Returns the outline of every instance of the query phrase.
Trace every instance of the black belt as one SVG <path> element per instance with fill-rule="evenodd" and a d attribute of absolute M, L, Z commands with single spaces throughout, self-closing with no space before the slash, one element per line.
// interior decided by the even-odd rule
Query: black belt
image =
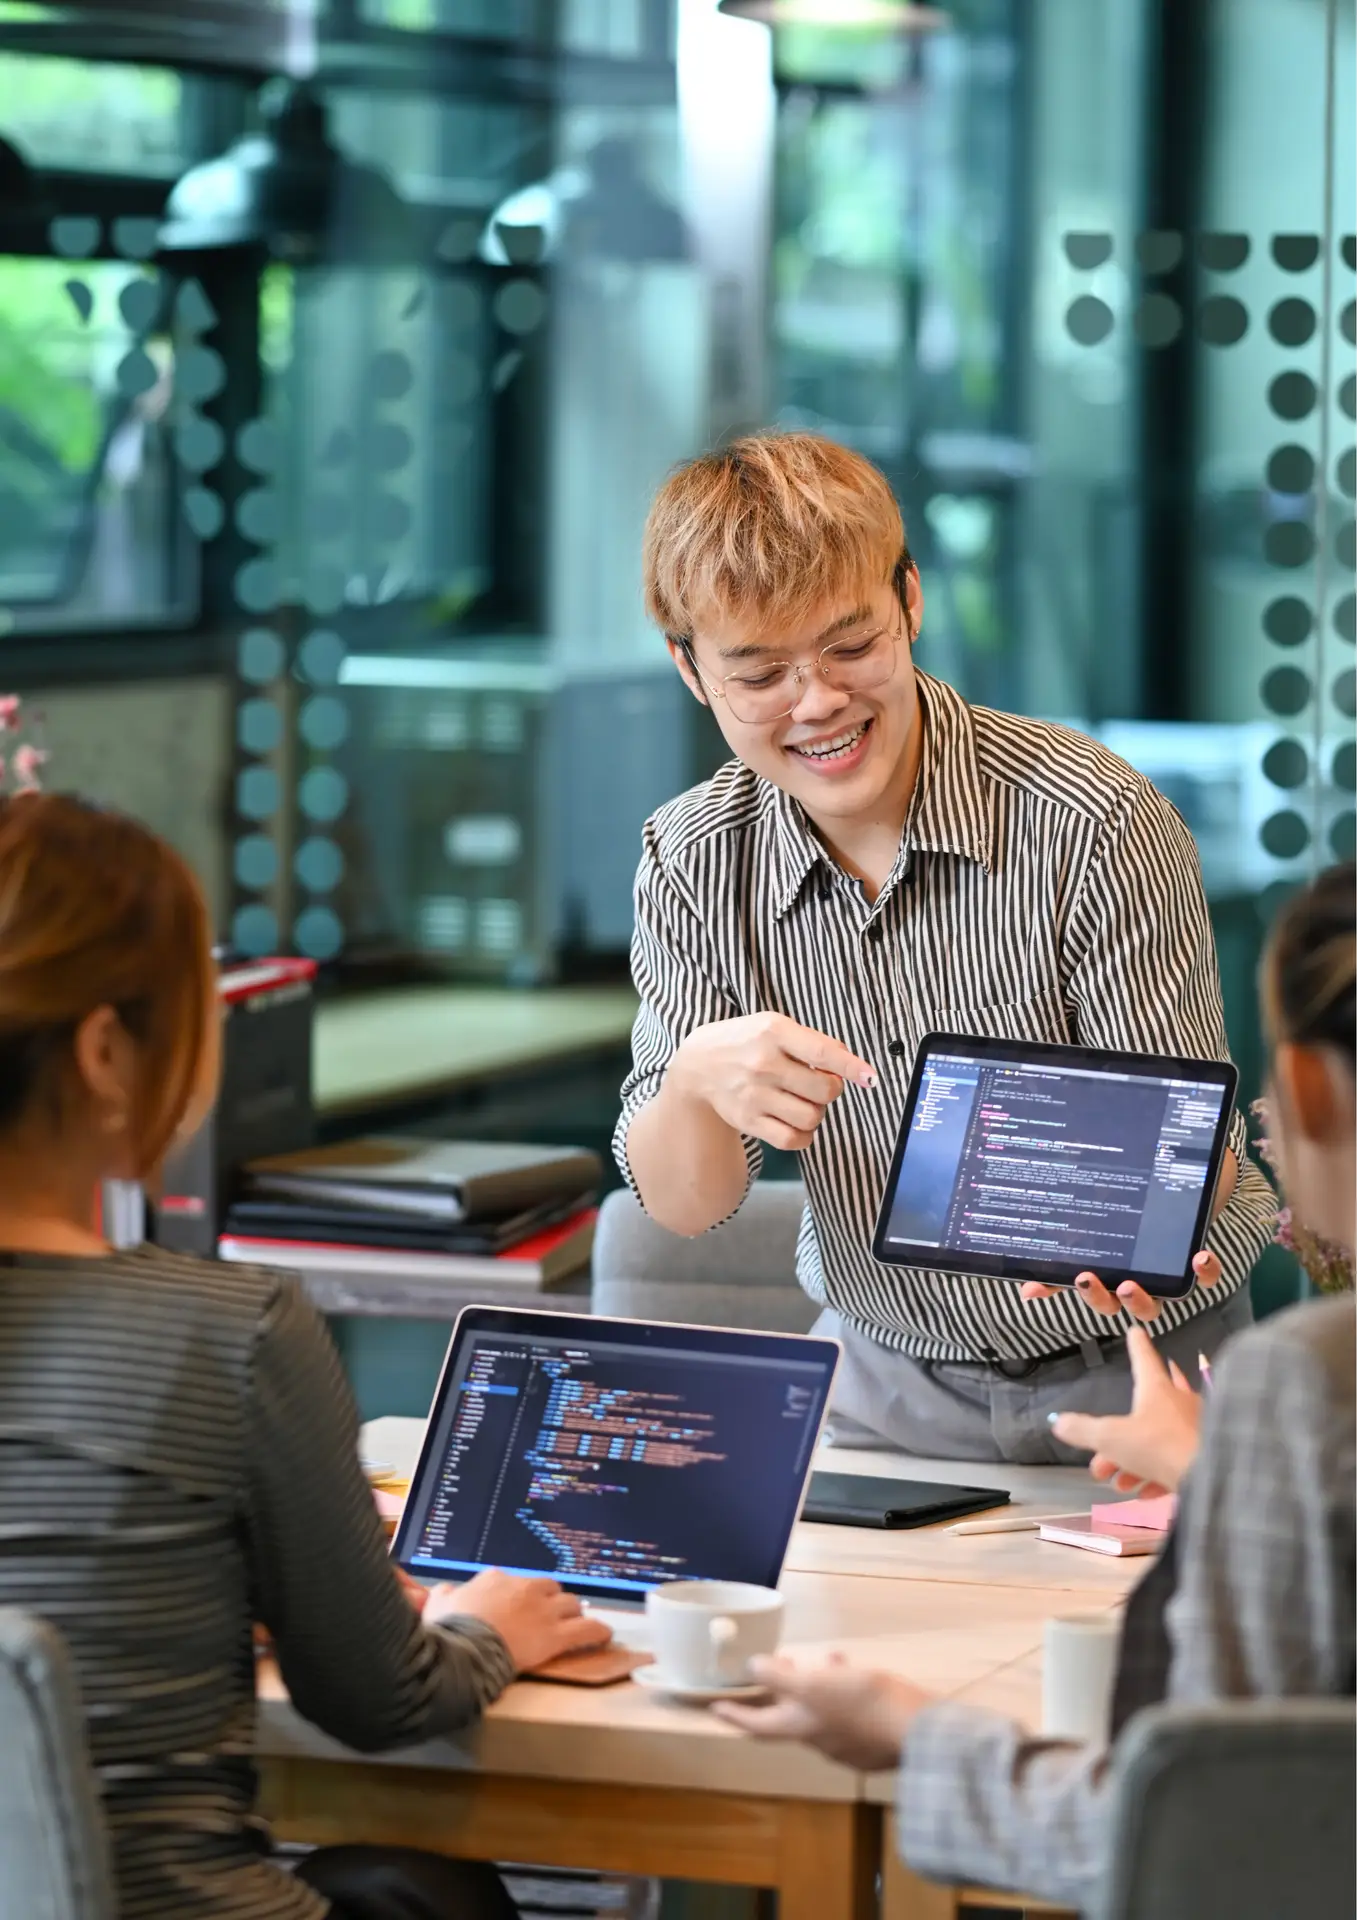
<path fill-rule="evenodd" d="M 1092 1336 L 1062 1348 L 1033 1357 L 1004 1357 L 994 1350 L 983 1350 L 984 1364 L 1004 1379 L 1016 1381 L 1027 1379 L 1040 1368 L 1054 1362 L 1082 1357 L 1087 1367 L 1094 1368 L 1103 1366 L 1112 1354 L 1125 1351 L 1125 1334 L 1102 1337 Z"/>

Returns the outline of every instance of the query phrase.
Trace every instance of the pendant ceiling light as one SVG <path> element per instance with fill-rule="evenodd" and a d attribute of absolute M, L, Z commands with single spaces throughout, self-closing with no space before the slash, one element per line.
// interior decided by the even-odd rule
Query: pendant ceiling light
<path fill-rule="evenodd" d="M 238 141 L 220 157 L 194 166 L 178 181 L 169 198 L 158 244 L 163 253 L 186 253 L 231 248 L 263 248 L 277 258 L 292 261 L 400 261 L 411 252 L 410 212 L 394 187 L 380 170 L 350 160 L 330 139 L 325 104 L 312 89 L 302 83 L 273 81 L 261 97 L 262 130 Z"/>
<path fill-rule="evenodd" d="M 918 4 L 911 0 L 719 0 L 718 12 L 731 17 L 760 22 L 771 27 L 803 26 L 830 29 L 889 31 L 910 34 L 939 31 L 951 25 L 948 14 L 940 7 Z"/>

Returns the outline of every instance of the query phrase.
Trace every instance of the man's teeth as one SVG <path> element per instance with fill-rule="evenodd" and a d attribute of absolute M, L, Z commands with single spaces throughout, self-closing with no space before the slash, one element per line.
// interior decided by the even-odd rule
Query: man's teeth
<path fill-rule="evenodd" d="M 840 756 L 850 751 L 859 741 L 866 729 L 867 723 L 863 722 L 851 730 L 841 734 L 828 741 L 805 747 L 795 747 L 791 749 L 805 757 L 821 759 Z"/>

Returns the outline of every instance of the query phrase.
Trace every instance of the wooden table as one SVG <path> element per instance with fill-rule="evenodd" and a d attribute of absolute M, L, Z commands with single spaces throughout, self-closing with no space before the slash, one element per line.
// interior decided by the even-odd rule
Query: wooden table
<path fill-rule="evenodd" d="M 521 1861 L 776 1889 L 780 1920 L 866 1920 L 878 1912 L 876 1883 L 888 1834 L 891 1781 L 846 1770 L 800 1748 L 751 1744 L 703 1712 L 671 1706 L 633 1685 L 597 1691 L 519 1683 L 467 1735 L 380 1758 L 358 1757 L 330 1741 L 296 1716 L 275 1675 L 262 1676 L 259 1740 L 265 1808 L 280 1837 L 323 1844 L 350 1841 L 424 1846 L 473 1858 Z M 1034 1534 L 959 1538 L 937 1529 L 879 1536 L 848 1529 L 799 1527 L 784 1575 L 788 1650 L 842 1651 L 855 1661 L 898 1672 L 945 1696 L 1031 1711 L 1038 1679 L 1044 1620 L 1063 1611 L 1116 1606 L 1139 1568 L 1038 1542 Z M 829 1461 L 839 1471 L 894 1472 L 1012 1487 L 1023 1503 L 1043 1512 L 1088 1505 L 1088 1481 L 1074 1471 L 969 1467 L 836 1452 Z M 961 1910 L 956 1893 L 926 1886 L 888 1856 L 883 1908 L 890 1920 L 940 1920 Z M 365 1434 L 364 1449 L 396 1464 L 415 1424 L 382 1421 Z"/>

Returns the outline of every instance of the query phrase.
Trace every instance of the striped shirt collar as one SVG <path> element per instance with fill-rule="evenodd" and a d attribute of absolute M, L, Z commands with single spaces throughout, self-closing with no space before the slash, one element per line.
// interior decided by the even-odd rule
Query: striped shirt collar
<path fill-rule="evenodd" d="M 987 873 L 991 869 L 992 827 L 988 798 L 978 768 L 973 720 L 968 703 L 952 687 L 915 668 L 924 738 L 919 783 L 902 839 L 900 854 L 883 893 L 888 893 L 915 851 L 958 854 L 979 864 Z M 781 788 L 772 788 L 778 872 L 775 910 L 779 919 L 790 910 L 813 867 L 833 864 L 799 804 Z"/>

